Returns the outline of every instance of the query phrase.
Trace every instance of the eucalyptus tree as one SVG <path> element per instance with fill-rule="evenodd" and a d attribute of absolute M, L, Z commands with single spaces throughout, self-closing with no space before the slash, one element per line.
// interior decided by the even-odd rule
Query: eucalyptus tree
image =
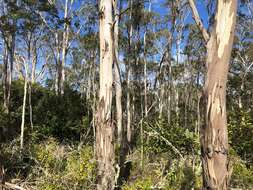
<path fill-rule="evenodd" d="M 226 102 L 226 91 L 228 72 L 234 36 L 237 11 L 237 0 L 217 0 L 216 2 L 217 6 L 213 24 L 209 23 L 212 27 L 210 34 L 206 29 L 199 16 L 194 0 L 189 0 L 189 2 L 192 12 L 193 17 L 203 36 L 205 42 L 207 54 L 206 61 L 206 72 L 205 81 L 202 98 L 204 106 L 204 124 L 201 130 L 201 149 L 202 153 L 201 155 L 203 170 L 203 181 L 204 179 L 203 188 L 206 189 L 216 189 L 220 190 L 228 188 L 228 183 L 230 175 L 230 172 L 228 160 L 228 138 L 227 125 Z"/>
<path fill-rule="evenodd" d="M 112 27 L 113 25 L 113 0 L 102 0 L 99 4 L 99 11 L 100 15 L 99 19 L 100 23 L 99 26 L 100 34 L 99 32 L 100 42 L 100 71 L 99 80 L 100 84 L 99 89 L 99 101 L 97 109 L 96 122 L 96 156 L 98 164 L 97 163 L 98 174 L 97 172 L 98 178 L 97 189 L 99 190 L 114 189 L 115 181 L 115 173 L 114 164 L 115 160 L 114 139 L 114 125 L 112 121 L 112 92 L 113 76 L 114 46 L 113 48 L 114 40 L 113 38 L 114 34 Z"/>

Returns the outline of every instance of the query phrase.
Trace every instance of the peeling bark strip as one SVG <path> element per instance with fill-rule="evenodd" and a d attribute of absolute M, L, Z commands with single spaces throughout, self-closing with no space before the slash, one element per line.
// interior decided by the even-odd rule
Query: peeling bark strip
<path fill-rule="evenodd" d="M 100 79 L 99 102 L 97 109 L 96 117 L 95 121 L 96 129 L 96 154 L 98 175 L 97 182 L 97 190 L 109 190 L 114 189 L 115 178 L 114 159 L 115 161 L 114 148 L 114 126 L 112 122 L 111 114 L 112 98 L 112 85 L 113 75 L 112 71 L 113 61 L 113 32 L 112 28 L 113 24 L 113 0 L 101 0 L 99 5 L 100 19 Z"/>
<path fill-rule="evenodd" d="M 204 124 L 201 130 L 201 145 L 203 172 L 203 189 L 207 190 L 226 190 L 228 187 L 229 179 L 230 175 L 228 159 L 228 136 L 227 127 L 226 104 L 226 87 L 229 64 L 233 42 L 235 28 L 237 8 L 237 0 L 218 0 L 214 26 L 210 35 L 210 39 L 207 40 L 207 55 L 206 66 L 207 71 L 205 84 L 202 97 L 205 109 Z M 194 16 L 196 22 L 203 34 L 205 40 L 207 39 L 201 21 L 198 16 Z M 197 11 L 193 1 L 189 0 L 194 15 L 199 15 L 195 13 Z"/>

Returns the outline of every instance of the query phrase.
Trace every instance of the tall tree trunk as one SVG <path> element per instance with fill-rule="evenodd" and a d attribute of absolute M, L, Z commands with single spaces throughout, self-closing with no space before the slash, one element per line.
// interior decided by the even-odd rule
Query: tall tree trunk
<path fill-rule="evenodd" d="M 92 62 L 90 64 L 89 62 L 88 74 L 87 78 L 88 82 L 87 80 L 86 96 L 86 100 L 89 101 L 90 101 L 91 95 L 91 91 L 92 77 L 92 69 L 94 69 L 93 66 L 94 68 L 93 64 L 93 60 L 91 56 L 91 58 Z M 85 65 L 84 63 L 83 65 Z"/>
<path fill-rule="evenodd" d="M 120 66 L 118 52 L 118 38 L 119 26 L 118 28 L 119 22 L 119 17 L 120 11 L 118 7 L 118 3 L 117 0 L 115 0 L 114 3 L 115 18 L 114 33 L 114 46 L 115 50 L 114 61 L 115 84 L 116 96 L 116 108 L 117 116 L 116 114 L 117 126 L 118 144 L 121 145 L 122 143 L 123 134 L 122 119 L 122 90 L 120 74 Z"/>
<path fill-rule="evenodd" d="M 10 40 L 9 51 L 9 57 L 8 55 L 9 61 L 9 66 L 8 73 L 9 71 L 8 77 L 9 75 L 8 82 L 8 97 L 7 95 L 8 106 L 9 106 L 11 94 L 11 89 L 12 79 L 13 69 L 14 61 L 15 45 L 15 33 L 11 34 Z"/>
<path fill-rule="evenodd" d="M 93 96 L 92 97 L 92 122 L 93 134 L 95 138 L 96 136 L 96 121 L 95 123 L 96 117 L 94 113 L 96 113 L 97 94 L 97 90 L 96 85 L 97 87 L 96 80 L 96 69 L 95 56 L 94 54 L 94 59 L 91 65 L 93 66 L 92 69 L 93 67 L 91 74 L 91 78 L 92 76 L 91 81 L 92 79 L 91 84 L 91 91 Z M 96 150 L 96 141 L 94 141 L 94 149 L 96 152 L 95 148 Z M 94 155 L 96 155 L 95 153 Z"/>
<path fill-rule="evenodd" d="M 59 95 L 61 91 L 60 89 L 61 73 L 62 75 L 61 68 L 60 52 L 60 48 L 58 45 L 56 48 L 56 60 L 55 58 L 56 66 L 55 81 L 55 91 L 57 95 Z M 56 39 L 57 43 L 55 44 L 59 44 L 58 34 L 56 32 L 55 36 L 56 34 Z"/>
<path fill-rule="evenodd" d="M 5 46 L 3 58 L 4 65 L 3 70 L 3 88 L 4 104 L 4 109 L 7 114 L 9 111 L 9 102 L 7 98 L 8 96 L 9 83 L 8 82 L 9 75 L 8 74 L 8 51 L 7 46 Z"/>
<path fill-rule="evenodd" d="M 174 103 L 175 109 L 175 111 L 178 124 L 179 124 L 179 110 L 180 112 L 179 107 L 179 89 L 177 89 L 176 85 L 174 89 L 174 95 L 175 93 L 174 97 L 175 105 Z"/>
<path fill-rule="evenodd" d="M 203 169 L 203 189 L 220 190 L 227 190 L 230 174 L 228 163 L 228 137 L 227 126 L 226 103 L 226 88 L 228 71 L 234 36 L 237 10 L 237 0 L 218 0 L 214 26 L 209 38 L 207 31 L 203 27 L 193 0 L 189 0 L 195 20 L 200 29 L 207 44 L 207 58 L 206 63 L 207 71 L 203 93 L 202 99 L 203 99 L 205 109 L 204 124 L 201 130 L 201 148 L 202 154 L 201 154 Z"/>
<path fill-rule="evenodd" d="M 115 175 L 114 162 L 115 158 L 114 147 L 114 127 L 111 116 L 112 96 L 112 87 L 113 75 L 112 71 L 113 59 L 113 33 L 112 29 L 113 23 L 113 17 L 112 13 L 113 9 L 113 0 L 102 0 L 99 5 L 100 17 L 100 79 L 99 102 L 96 117 L 96 157 L 98 162 L 97 167 L 98 170 L 97 187 L 98 190 L 105 190 L 114 189 L 115 179 Z"/>
<path fill-rule="evenodd" d="M 21 129 L 20 140 L 20 148 L 23 149 L 24 145 L 24 134 L 25 118 L 25 109 L 26 105 L 27 91 L 28 75 L 28 67 L 27 63 L 24 63 L 25 69 L 24 85 L 24 93 L 23 98 L 22 113 Z"/>
<path fill-rule="evenodd" d="M 68 44 L 69 36 L 69 24 L 67 23 L 68 15 L 68 0 L 65 0 L 65 4 L 64 17 L 65 21 L 64 26 L 63 36 L 62 47 L 62 55 L 61 66 L 61 70 L 58 72 L 61 72 L 60 85 L 60 93 L 63 94 L 64 94 L 64 90 L 65 74 L 65 64 L 67 53 Z"/>
<path fill-rule="evenodd" d="M 144 47 L 144 71 L 143 69 L 144 75 L 144 112 L 146 118 L 147 116 L 147 62 L 146 55 L 147 57 L 146 52 L 146 35 L 147 31 L 146 30 L 144 33 L 143 45 Z M 145 29 L 147 30 L 147 28 Z"/>
<path fill-rule="evenodd" d="M 34 67 L 35 67 L 34 63 L 34 59 L 32 39 L 32 35 L 31 34 L 30 39 L 28 43 L 28 55 L 29 67 L 31 67 L 31 71 L 30 69 L 28 70 L 32 72 L 31 73 L 27 73 L 27 77 L 26 77 L 28 81 L 27 80 L 28 86 L 28 94 L 29 110 L 29 116 L 31 128 L 33 129 L 33 119 L 32 102 L 32 82 L 34 79 L 35 73 L 33 73 Z"/>
<path fill-rule="evenodd" d="M 32 101 L 32 84 L 30 80 L 28 85 L 29 95 L 29 116 L 31 128 L 33 129 L 33 116 Z"/>
<path fill-rule="evenodd" d="M 132 58 L 130 56 L 132 47 L 132 43 L 133 27 L 132 21 L 131 20 L 128 39 L 129 41 L 128 45 L 129 45 L 128 49 L 129 53 L 128 62 L 126 68 L 126 74 L 127 92 L 126 108 L 127 116 L 127 140 L 129 144 L 131 141 L 132 134 L 131 123 L 131 99 L 130 95 L 131 87 L 130 81 L 131 73 L 131 68 Z M 132 11 L 133 1 L 131 0 L 129 1 L 130 11 L 130 21 L 132 18 Z"/>
<path fill-rule="evenodd" d="M 148 108 L 147 108 L 148 106 L 147 103 L 148 105 L 147 101 L 148 103 L 147 96 L 147 76 L 148 78 L 147 73 L 147 60 L 146 55 L 147 57 L 146 50 L 146 43 L 147 27 L 146 30 L 144 34 L 144 43 L 143 41 L 144 45 L 144 113 L 146 118 L 148 114 Z M 149 6 L 148 11 L 150 14 L 151 10 L 151 4 L 152 6 L 151 0 L 149 0 Z"/>
<path fill-rule="evenodd" d="M 161 119 L 163 116 L 164 104 L 164 100 L 165 86 L 164 81 L 160 80 L 160 84 L 161 82 L 159 92 L 160 92 L 159 95 L 160 96 L 159 99 L 159 118 Z"/>
<path fill-rule="evenodd" d="M 130 142 L 131 142 L 132 133 L 131 124 L 131 109 L 130 104 L 131 106 L 130 91 L 131 90 L 130 83 L 131 69 L 129 65 L 128 65 L 126 70 L 127 74 L 127 95 L 126 99 L 127 97 L 126 103 L 127 119 L 127 141 Z"/>
<path fill-rule="evenodd" d="M 36 81 L 36 73 L 37 57 L 37 53 L 36 42 L 33 42 L 32 49 L 32 62 L 31 77 L 31 82 L 33 85 Z"/>
<path fill-rule="evenodd" d="M 172 105 L 171 107 L 172 103 L 171 100 L 173 84 L 172 85 L 173 80 L 171 79 L 173 79 L 172 72 L 171 57 L 170 55 L 171 47 L 172 46 L 169 46 L 168 50 L 167 54 L 168 52 L 168 59 L 169 57 L 168 61 L 169 73 L 168 88 L 167 91 L 168 95 L 167 104 L 168 105 L 167 110 L 167 117 L 168 123 L 170 126 L 171 120 L 171 113 Z"/>
<path fill-rule="evenodd" d="M 9 74 L 8 85 L 8 95 L 7 100 L 8 98 L 8 103 L 9 105 L 11 94 L 11 89 L 12 79 L 13 69 L 14 61 L 15 41 L 15 34 L 12 34 L 11 37 L 10 44 L 9 57 L 8 55 L 9 61 L 9 72 L 8 76 Z"/>
<path fill-rule="evenodd" d="M 15 34 L 10 34 L 5 41 L 4 60 L 4 72 L 3 81 L 4 99 L 4 104 L 5 112 L 8 113 L 9 113 L 9 106 L 10 102 L 11 90 L 12 76 L 14 59 L 15 41 Z"/>

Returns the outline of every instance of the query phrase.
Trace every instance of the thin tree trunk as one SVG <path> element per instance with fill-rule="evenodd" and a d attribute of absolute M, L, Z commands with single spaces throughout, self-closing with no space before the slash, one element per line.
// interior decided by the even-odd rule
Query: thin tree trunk
<path fill-rule="evenodd" d="M 160 90 L 158 91 L 160 91 L 159 104 L 159 118 L 161 119 L 163 115 L 164 101 L 165 86 L 164 81 L 160 80 L 160 84 L 161 82 L 160 86 Z"/>
<path fill-rule="evenodd" d="M 31 76 L 31 82 L 33 85 L 36 81 L 36 71 L 37 59 L 37 55 L 36 42 L 34 42 L 32 48 L 32 67 L 31 71 L 32 69 L 31 73 L 32 71 Z"/>
<path fill-rule="evenodd" d="M 29 93 L 29 113 L 30 111 L 29 115 L 31 128 L 33 129 L 33 117 L 32 102 L 32 84 L 30 80 L 28 87 Z"/>
<path fill-rule="evenodd" d="M 3 92 L 4 100 L 4 109 L 7 114 L 9 111 L 9 103 L 7 98 L 8 96 L 8 91 L 9 87 L 8 78 L 9 78 L 8 73 L 8 51 L 6 46 L 5 46 L 3 58 L 4 63 L 3 72 L 3 90 L 4 94 Z"/>
<path fill-rule="evenodd" d="M 111 116 L 112 96 L 112 87 L 113 75 L 112 71 L 113 59 L 113 34 L 112 28 L 113 22 L 113 0 L 104 0 L 100 2 L 99 8 L 100 14 L 100 81 L 99 100 L 99 104 L 97 109 L 96 118 L 96 153 L 98 174 L 97 183 L 97 190 L 105 190 L 114 189 L 115 183 L 115 173 L 114 164 L 115 160 L 114 145 L 114 127 Z"/>
<path fill-rule="evenodd" d="M 61 67 L 60 52 L 60 48 L 58 45 L 56 48 L 56 67 L 55 82 L 55 91 L 58 96 L 60 93 L 60 89 L 61 73 Z M 59 44 L 59 39 L 58 39 L 59 37 L 57 33 L 55 35 L 56 40 L 56 44 Z"/>
<path fill-rule="evenodd" d="M 167 112 L 167 117 L 168 123 L 170 126 L 171 120 L 171 108 L 172 110 L 171 106 L 172 102 L 171 104 L 172 88 L 173 86 L 172 81 L 173 83 L 172 78 L 173 78 L 172 75 L 172 69 L 170 55 L 169 57 L 170 53 L 170 50 L 168 50 L 168 55 L 169 53 L 168 57 L 169 59 L 168 58 L 169 64 L 169 74 L 168 89 L 168 97 L 167 101 L 168 105 Z"/>
<path fill-rule="evenodd" d="M 97 95 L 96 82 L 96 69 L 95 58 L 95 54 L 94 56 L 94 62 L 92 62 L 93 69 L 92 72 L 92 85 L 91 90 L 93 95 L 92 100 L 92 120 L 93 134 L 95 138 L 96 136 L 96 122 L 95 124 L 96 116 L 95 117 L 96 110 L 96 106 L 97 98 L 96 100 Z M 96 155 L 96 141 L 94 141 L 94 155 Z"/>
<path fill-rule="evenodd" d="M 12 75 L 13 69 L 14 56 L 15 44 L 15 35 L 13 34 L 9 36 L 5 43 L 4 60 L 4 74 L 3 81 L 4 87 L 3 85 L 4 93 L 4 104 L 5 112 L 8 113 L 9 113 L 9 108 L 11 92 Z"/>
<path fill-rule="evenodd" d="M 145 117 L 147 117 L 148 111 L 148 107 L 147 109 L 148 105 L 147 106 L 148 102 L 147 104 L 148 101 L 147 96 L 147 76 L 148 78 L 147 73 L 147 60 L 146 55 L 147 57 L 146 50 L 146 42 L 147 28 L 144 34 L 144 109 Z M 149 6 L 148 11 L 150 14 L 151 10 L 151 4 L 152 6 L 151 0 L 149 0 Z"/>
<path fill-rule="evenodd" d="M 27 80 L 28 86 L 28 96 L 29 112 L 29 116 L 31 128 L 33 129 L 33 122 L 32 105 L 32 80 L 35 78 L 32 78 L 36 75 L 33 75 L 34 63 L 34 59 L 33 61 L 34 56 L 32 40 L 32 34 L 29 35 L 28 44 L 28 53 L 27 58 L 28 56 L 28 62 L 29 62 L 26 69 L 28 69 L 29 67 L 29 73 L 27 70 L 26 73 L 25 80 Z M 31 70 L 30 69 L 31 66 Z M 31 74 L 30 72 L 31 71 Z"/>
<path fill-rule="evenodd" d="M 65 6 L 64 17 L 65 21 L 64 26 L 63 38 L 62 47 L 62 53 L 61 68 L 60 73 L 61 71 L 60 86 L 60 93 L 63 94 L 64 94 L 64 90 L 65 74 L 65 64 L 67 52 L 68 41 L 69 35 L 69 24 L 65 22 L 67 22 L 68 14 L 68 0 L 65 0 Z"/>
<path fill-rule="evenodd" d="M 89 66 L 87 80 L 88 80 L 87 83 L 86 96 L 86 100 L 89 101 L 90 101 L 90 97 L 91 93 L 90 94 L 91 90 L 91 82 L 92 78 L 91 74 L 92 74 L 93 65 L 91 62 Z"/>
<path fill-rule="evenodd" d="M 131 102 L 130 96 L 131 86 L 130 82 L 131 72 L 131 66 L 132 60 L 130 57 L 128 60 L 128 64 L 126 68 L 127 78 L 127 98 L 126 102 L 127 120 L 127 140 L 129 144 L 131 141 L 132 134 L 131 123 L 131 106 L 130 108 Z M 129 54 L 131 53 L 132 45 L 132 44 L 133 26 L 131 22 L 130 26 L 129 37 Z M 130 3 L 130 21 L 132 18 L 132 10 L 133 2 L 134 1 L 130 0 L 129 5 Z"/>
<path fill-rule="evenodd" d="M 20 148 L 23 149 L 24 145 L 24 133 L 25 117 L 25 109 L 26 105 L 27 91 L 28 73 L 27 69 L 28 69 L 27 63 L 24 63 L 25 67 L 25 71 L 24 84 L 24 94 L 23 98 L 22 113 L 21 129 L 20 140 Z"/>
<path fill-rule="evenodd" d="M 15 48 L 15 34 L 12 34 L 10 39 L 9 52 L 9 57 L 8 55 L 9 60 L 8 79 L 8 92 L 7 96 L 8 108 L 10 103 L 11 91 L 12 77 L 13 69 Z M 8 109 L 9 111 L 9 108 Z"/>
<path fill-rule="evenodd" d="M 118 37 L 119 27 L 118 29 L 119 21 L 119 17 L 120 11 L 118 7 L 118 3 L 117 0 L 115 0 L 114 3 L 115 18 L 114 33 L 114 42 L 115 54 L 114 59 L 115 57 L 114 65 L 115 81 L 116 99 L 116 104 L 117 122 L 118 140 L 118 144 L 121 145 L 122 143 L 123 136 L 122 117 L 122 91 L 120 73 L 120 68 L 118 52 Z"/>
<path fill-rule="evenodd" d="M 174 88 L 175 92 L 175 100 L 174 98 L 175 102 L 175 110 L 177 121 L 179 121 L 179 93 L 177 88 L 176 87 Z"/>
<path fill-rule="evenodd" d="M 245 81 L 244 83 L 245 80 L 244 77 L 240 80 L 242 80 L 240 87 L 240 90 L 238 100 L 238 105 L 240 110 L 242 110 L 243 106 L 242 101 L 242 92 L 243 94 L 245 83 L 244 85 Z"/>
<path fill-rule="evenodd" d="M 167 120 L 170 127 L 171 119 L 171 92 L 170 87 L 169 85 L 168 89 L 169 87 L 168 92 L 167 107 Z"/>
<path fill-rule="evenodd" d="M 130 89 L 131 91 L 130 83 L 131 69 L 129 65 L 127 67 L 127 97 L 125 98 L 127 98 L 126 102 L 127 100 L 126 104 L 127 118 L 127 138 L 128 142 L 131 142 L 132 133 L 131 126 L 131 109 L 130 104 L 131 106 L 130 101 L 131 101 L 130 96 Z"/>
<path fill-rule="evenodd" d="M 143 43 L 144 49 L 144 113 L 146 118 L 147 114 L 147 60 L 146 55 L 147 57 L 146 52 L 146 36 L 147 32 L 146 30 L 144 33 Z M 151 8 L 151 1 L 148 3 L 150 4 L 149 7 L 149 12 Z M 145 29 L 147 30 L 147 28 Z"/>
<path fill-rule="evenodd" d="M 33 59 L 31 59 L 31 55 L 30 50 L 31 50 L 29 47 L 29 52 L 28 59 L 30 64 L 32 64 L 31 73 L 32 71 L 31 75 L 29 72 L 29 79 L 25 79 L 28 80 L 29 80 L 28 83 L 28 94 L 29 110 L 29 116 L 31 128 L 33 129 L 33 117 L 32 102 L 32 82 L 34 78 L 33 77 L 33 71 L 34 67 L 33 63 Z"/>

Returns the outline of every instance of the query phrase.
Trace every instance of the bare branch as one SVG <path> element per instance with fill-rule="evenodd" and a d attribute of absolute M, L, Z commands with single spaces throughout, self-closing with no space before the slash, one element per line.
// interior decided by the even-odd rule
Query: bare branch
<path fill-rule="evenodd" d="M 150 132 L 145 132 L 150 136 L 152 136 L 162 140 L 169 146 L 171 147 L 173 151 L 179 155 L 182 160 L 184 160 L 184 158 L 182 154 L 180 152 L 171 142 L 156 131 L 156 130 L 149 126 L 153 132 L 154 133 Z"/>
<path fill-rule="evenodd" d="M 199 15 L 198 11 L 194 2 L 194 0 L 188 0 L 190 5 L 190 7 L 192 11 L 193 17 L 196 23 L 199 28 L 199 29 L 202 33 L 203 37 L 206 43 L 207 41 L 208 43 L 209 37 L 209 35 L 202 22 Z"/>
<path fill-rule="evenodd" d="M 4 187 L 5 187 L 9 189 L 20 190 L 27 190 L 22 187 L 15 184 L 10 183 L 6 182 L 4 183 Z M 1 187 L 1 186 L 0 185 L 0 187 Z"/>

